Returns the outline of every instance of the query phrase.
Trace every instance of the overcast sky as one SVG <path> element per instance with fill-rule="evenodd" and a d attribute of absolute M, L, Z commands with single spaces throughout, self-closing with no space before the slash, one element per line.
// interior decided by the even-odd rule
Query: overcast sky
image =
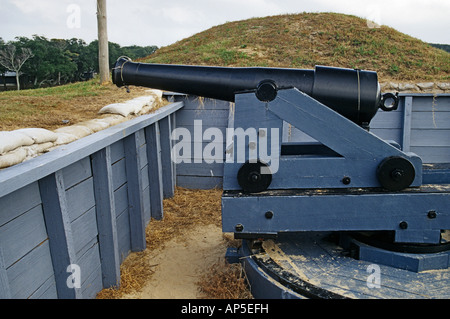
<path fill-rule="evenodd" d="M 336 12 L 356 15 L 396 29 L 426 42 L 450 44 L 450 0 L 313 0 L 163 0 L 107 0 L 108 12 L 108 30 L 109 40 L 124 46 L 133 44 L 143 46 L 152 45 L 165 46 L 214 26 L 227 22 L 287 13 L 316 12 Z M 80 38 L 88 43 L 97 38 L 96 11 L 96 0 L 0 0 L 0 36 L 6 41 L 12 40 L 17 36 L 25 36 L 30 38 L 34 33 L 49 38 Z"/>

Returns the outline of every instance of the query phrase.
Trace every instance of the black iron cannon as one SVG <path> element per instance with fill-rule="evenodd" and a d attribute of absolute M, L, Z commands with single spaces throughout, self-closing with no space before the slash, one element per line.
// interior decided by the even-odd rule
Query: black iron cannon
<path fill-rule="evenodd" d="M 391 94 L 382 96 L 376 72 L 363 70 L 339 68 L 323 66 L 316 66 L 314 70 L 258 67 L 218 67 L 137 63 L 125 58 L 120 58 L 115 65 L 112 75 L 113 83 L 119 87 L 129 85 L 141 86 L 217 99 L 234 102 L 236 94 L 251 91 L 255 91 L 257 97 L 262 101 L 272 101 L 276 96 L 278 90 L 296 88 L 310 96 L 354 122 L 360 125 L 368 125 L 380 107 L 385 110 L 392 110 L 397 108 L 397 98 Z"/>

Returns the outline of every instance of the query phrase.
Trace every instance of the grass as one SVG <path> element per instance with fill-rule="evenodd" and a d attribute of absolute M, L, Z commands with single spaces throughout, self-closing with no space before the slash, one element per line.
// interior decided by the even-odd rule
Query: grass
<path fill-rule="evenodd" d="M 145 62 L 160 63 L 227 66 L 256 66 L 302 68 L 312 68 L 316 65 L 322 65 L 373 70 L 378 71 L 380 82 L 395 81 L 450 81 L 450 53 L 437 49 L 417 39 L 399 32 L 387 26 L 376 28 L 369 28 L 366 20 L 355 16 L 332 13 L 303 13 L 301 14 L 290 14 L 232 22 L 217 26 L 158 50 L 155 54 L 141 60 Z"/>
<path fill-rule="evenodd" d="M 9 131 L 20 128 L 31 127 L 37 127 L 52 130 L 65 125 L 63 121 L 69 121 L 69 123 L 74 124 L 87 120 L 101 117 L 97 112 L 104 106 L 113 103 L 126 101 L 138 96 L 143 96 L 146 88 L 134 87 L 130 87 L 131 91 L 128 95 L 123 88 L 118 88 L 111 83 L 100 85 L 97 79 L 88 81 L 48 88 L 0 92 L 0 131 Z"/>
<path fill-rule="evenodd" d="M 158 50 L 153 55 L 140 60 L 144 62 L 199 65 L 283 67 L 296 68 L 312 68 L 316 65 L 323 65 L 374 70 L 378 72 L 380 82 L 441 82 L 450 82 L 450 54 L 386 26 L 378 28 L 369 28 L 366 20 L 354 16 L 331 13 L 303 13 L 283 15 L 232 22 L 217 26 Z M 112 84 L 100 85 L 98 79 L 51 88 L 31 90 L 0 92 L 0 130 L 11 130 L 27 127 L 39 127 L 52 130 L 62 126 L 67 121 L 72 124 L 99 117 L 98 110 L 108 104 L 125 101 L 143 94 L 145 88 L 132 87 L 130 95 Z"/>

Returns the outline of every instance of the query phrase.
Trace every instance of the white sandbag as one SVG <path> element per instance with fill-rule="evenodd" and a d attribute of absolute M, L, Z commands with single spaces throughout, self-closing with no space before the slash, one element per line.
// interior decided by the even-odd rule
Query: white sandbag
<path fill-rule="evenodd" d="M 144 96 L 138 97 L 128 101 L 122 103 L 118 103 L 110 104 L 102 108 L 99 112 L 101 114 L 117 114 L 121 115 L 125 117 L 132 114 L 137 114 L 141 111 L 143 107 L 152 103 L 155 101 L 155 96 L 151 95 L 147 95 L 149 96 Z"/>
<path fill-rule="evenodd" d="M 57 140 L 53 143 L 57 146 L 67 144 L 72 142 L 78 139 L 77 136 L 76 136 L 72 134 L 60 132 L 56 132 L 57 136 Z"/>
<path fill-rule="evenodd" d="M 18 132 L 1 131 L 0 134 L 0 155 L 16 149 L 22 146 L 28 146 L 33 144 L 34 142 L 32 138 L 22 133 Z"/>
<path fill-rule="evenodd" d="M 143 106 L 153 104 L 155 102 L 156 98 L 154 95 L 150 95 L 146 96 L 138 97 L 130 101 L 136 101 L 140 103 L 143 103 Z"/>
<path fill-rule="evenodd" d="M 57 136 L 54 132 L 41 128 L 26 128 L 22 129 L 19 129 L 12 132 L 19 132 L 24 134 L 28 136 L 33 139 L 34 143 L 40 144 L 43 143 L 52 142 L 56 141 L 57 137 Z"/>
<path fill-rule="evenodd" d="M 150 90 L 146 90 L 145 92 L 150 93 L 156 96 L 156 97 L 161 99 L 163 95 L 163 91 L 155 89 L 148 89 Z"/>
<path fill-rule="evenodd" d="M 110 126 L 113 126 L 123 122 L 127 120 L 127 118 L 120 115 L 110 115 L 112 116 L 108 116 L 101 118 L 101 122 L 102 121 L 106 123 Z"/>
<path fill-rule="evenodd" d="M 25 151 L 26 149 L 27 156 L 26 160 L 33 158 L 44 153 L 48 152 L 48 148 L 49 150 L 55 144 L 52 142 L 45 142 L 47 143 L 34 144 L 30 146 L 24 147 Z"/>
<path fill-rule="evenodd" d="M 129 107 L 124 103 L 113 103 L 115 104 L 110 104 L 102 108 L 99 112 L 101 114 L 118 114 L 124 116 L 122 117 L 126 117 L 131 111 Z"/>
<path fill-rule="evenodd" d="M 62 127 L 55 130 L 54 132 L 57 133 L 66 133 L 71 134 L 77 137 L 78 138 L 82 138 L 89 135 L 93 133 L 93 131 L 87 127 L 79 125 L 74 125 L 72 126 Z"/>
<path fill-rule="evenodd" d="M 21 147 L 19 147 L 12 151 L 6 153 L 2 155 L 0 155 L 0 169 L 9 167 L 20 163 L 24 161 L 27 155 L 27 152 L 25 148 Z"/>
<path fill-rule="evenodd" d="M 103 130 L 109 127 L 110 126 L 109 123 L 100 119 L 92 119 L 94 120 L 90 120 L 83 122 L 77 124 L 88 128 L 95 133 L 96 132 Z"/>

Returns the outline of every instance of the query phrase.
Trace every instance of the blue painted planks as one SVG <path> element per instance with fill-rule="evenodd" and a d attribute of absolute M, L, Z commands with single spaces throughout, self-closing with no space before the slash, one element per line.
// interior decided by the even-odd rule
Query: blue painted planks
<path fill-rule="evenodd" d="M 44 285 L 44 290 L 50 289 L 52 291 L 51 295 L 55 296 L 56 288 L 54 281 L 54 277 L 51 256 L 50 257 L 49 241 L 47 240 L 41 244 L 26 255 L 8 269 L 8 276 L 10 281 L 12 298 L 17 299 L 25 299 L 39 293 L 40 288 Z"/>
<path fill-rule="evenodd" d="M 5 263 L 4 260 L 1 245 L 0 247 L 0 299 L 10 299 L 11 297 L 11 293 L 8 276 L 7 276 Z"/>
<path fill-rule="evenodd" d="M 212 177 L 198 176 L 194 176 L 178 175 L 177 178 L 177 184 L 178 186 L 190 189 L 210 189 L 219 188 L 223 187 L 223 177 Z"/>
<path fill-rule="evenodd" d="M 71 222 L 81 216 L 81 215 L 95 206 L 94 189 L 94 185 L 92 176 L 86 180 L 67 190 L 65 195 L 67 200 L 68 210 L 69 217 Z M 81 197 L 84 200 L 80 200 Z"/>
<path fill-rule="evenodd" d="M 94 243 L 91 248 L 86 251 L 83 255 L 79 256 L 78 261 L 81 271 L 81 287 L 83 299 L 84 298 L 90 299 L 94 297 L 97 291 L 101 290 L 102 284 L 102 279 L 100 259 L 99 248 L 97 243 Z"/>
<path fill-rule="evenodd" d="M 234 104 L 228 102 L 205 98 L 198 98 L 194 96 L 174 96 L 175 100 L 185 102 L 185 107 L 176 113 L 177 120 L 175 127 L 185 129 L 190 133 L 191 141 L 182 141 L 178 140 L 172 141 L 179 151 L 181 148 L 185 153 L 176 154 L 176 182 L 178 186 L 195 189 L 208 189 L 222 186 L 223 168 L 223 163 L 225 160 L 226 138 L 226 130 L 230 117 L 233 113 Z M 222 134 L 222 138 L 214 141 L 203 139 L 205 131 L 210 128 L 218 128 Z M 220 152 L 220 154 L 209 154 L 209 152 L 204 153 L 206 147 L 214 148 L 214 151 Z"/>
<path fill-rule="evenodd" d="M 118 244 L 120 261 L 123 262 L 128 255 L 131 251 L 131 244 L 130 223 L 128 209 L 124 210 L 117 218 L 116 225 L 117 223 L 117 228 Z"/>
<path fill-rule="evenodd" d="M 28 211 L 41 203 L 38 183 L 34 182 L 26 186 L 3 197 L 0 197 L 0 226 L 1 226 L 20 215 Z M 22 199 L 26 198 L 26 200 Z"/>
<path fill-rule="evenodd" d="M 90 157 L 85 158 L 80 160 L 62 169 L 62 173 L 64 178 L 64 183 L 66 190 L 72 187 L 86 179 L 92 176 Z"/>
<path fill-rule="evenodd" d="M 45 240 L 47 239 L 47 235 L 43 217 L 42 209 L 40 204 L 26 213 L 12 220 L 8 223 L 0 227 L 0 247 L 2 247 L 4 262 L 6 269 Z"/>
<path fill-rule="evenodd" d="M 74 248 L 77 255 L 93 238 L 97 242 L 97 234 L 98 234 L 97 230 L 96 211 L 95 206 L 83 214 L 71 223 L 71 227 L 74 235 Z"/>

